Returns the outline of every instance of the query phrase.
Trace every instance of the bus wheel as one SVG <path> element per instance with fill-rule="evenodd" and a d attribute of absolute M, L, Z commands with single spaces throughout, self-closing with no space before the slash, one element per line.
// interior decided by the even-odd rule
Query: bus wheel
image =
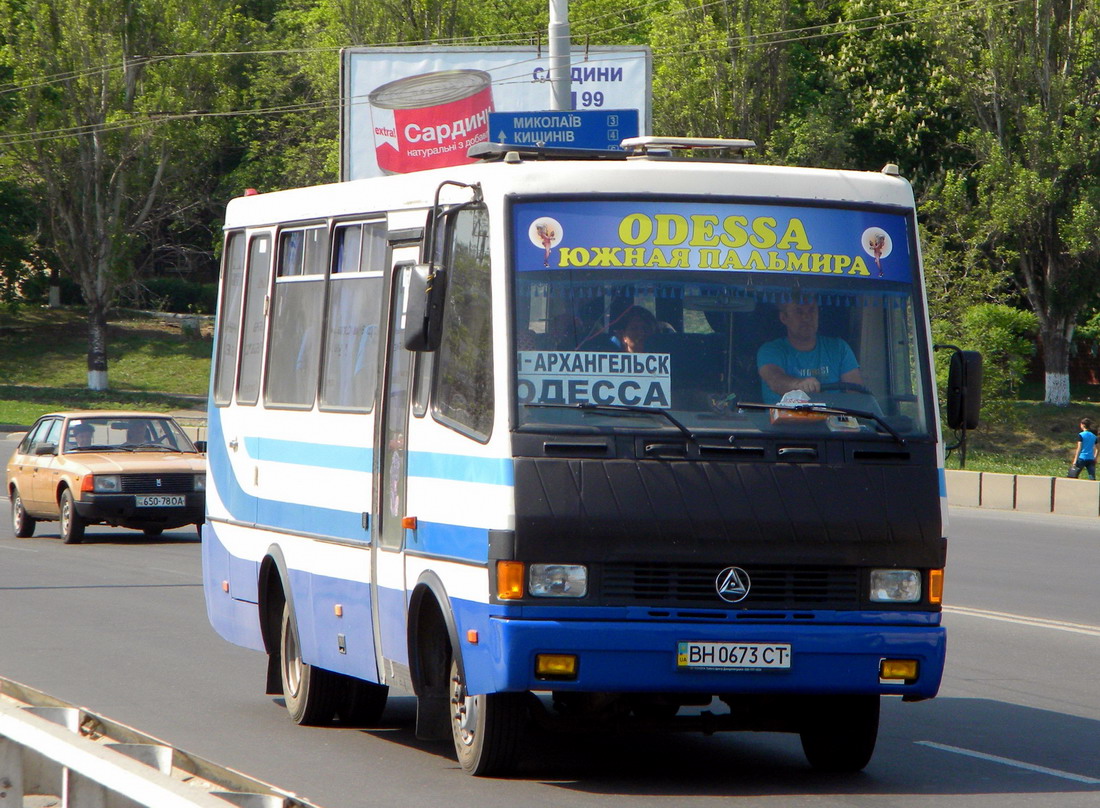
<path fill-rule="evenodd" d="M 65 488 L 61 493 L 59 520 L 61 537 L 64 544 L 79 544 L 84 539 L 86 523 L 76 511 L 73 496 L 69 489 Z"/>
<path fill-rule="evenodd" d="M 21 496 L 17 488 L 13 488 L 11 494 L 11 504 L 12 528 L 14 536 L 18 538 L 28 538 L 32 536 L 34 532 L 36 524 L 36 520 L 28 515 L 22 503 Z"/>
<path fill-rule="evenodd" d="M 302 661 L 299 635 L 291 606 L 288 601 L 283 608 L 280 642 L 280 668 L 284 700 L 291 718 L 295 723 L 303 725 L 323 725 L 331 722 L 335 714 L 338 692 L 338 682 L 335 674 Z"/>
<path fill-rule="evenodd" d="M 874 751 L 878 732 L 880 701 L 878 695 L 828 696 L 812 702 L 812 715 L 808 716 L 800 733 L 803 750 L 811 766 L 818 771 L 837 773 L 854 773 L 863 769 L 868 763 Z"/>
<path fill-rule="evenodd" d="M 373 727 L 377 725 L 385 708 L 388 697 L 388 686 L 369 682 L 348 675 L 335 674 L 338 678 L 340 691 L 337 702 L 336 713 L 344 726 Z"/>
<path fill-rule="evenodd" d="M 458 760 L 464 771 L 475 776 L 506 775 L 514 769 L 517 760 L 519 743 L 528 717 L 526 693 L 500 693 L 469 695 L 456 659 L 452 658 L 450 670 L 450 713 L 452 734 Z"/>

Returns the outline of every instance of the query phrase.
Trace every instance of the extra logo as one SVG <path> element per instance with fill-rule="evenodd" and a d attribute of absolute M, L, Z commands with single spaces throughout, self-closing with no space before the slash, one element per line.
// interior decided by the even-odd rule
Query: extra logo
<path fill-rule="evenodd" d="M 718 595 L 724 600 L 731 603 L 737 603 L 745 599 L 749 593 L 751 586 L 750 578 L 747 572 L 742 568 L 730 566 L 723 569 L 716 577 L 715 584 Z"/>

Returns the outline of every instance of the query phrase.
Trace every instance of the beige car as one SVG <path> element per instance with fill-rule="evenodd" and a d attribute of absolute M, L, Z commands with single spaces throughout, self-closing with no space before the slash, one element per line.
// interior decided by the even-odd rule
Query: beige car
<path fill-rule="evenodd" d="M 139 412 L 89 411 L 46 414 L 39 419 L 26 434 L 6 466 L 14 534 L 21 539 L 32 536 L 38 521 L 58 521 L 64 543 L 80 543 L 87 525 L 99 523 L 142 530 L 148 536 L 158 536 L 163 530 L 193 524 L 201 528 L 205 511 L 205 442 L 193 443 L 175 420 L 168 416 Z"/>

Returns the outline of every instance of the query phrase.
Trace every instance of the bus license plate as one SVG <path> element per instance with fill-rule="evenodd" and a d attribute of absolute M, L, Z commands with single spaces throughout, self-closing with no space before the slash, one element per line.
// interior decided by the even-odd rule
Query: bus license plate
<path fill-rule="evenodd" d="M 778 670 L 789 669 L 791 665 L 791 646 L 787 644 L 749 643 L 691 641 L 678 643 L 677 664 L 678 669 Z"/>
<path fill-rule="evenodd" d="M 182 507 L 186 505 L 186 498 L 182 495 L 149 495 L 147 496 L 136 496 L 135 507 Z"/>

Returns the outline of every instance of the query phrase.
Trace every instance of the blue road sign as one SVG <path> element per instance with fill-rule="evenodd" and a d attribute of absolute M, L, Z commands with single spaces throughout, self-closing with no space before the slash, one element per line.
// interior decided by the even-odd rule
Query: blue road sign
<path fill-rule="evenodd" d="M 554 147 L 616 151 L 621 149 L 620 143 L 623 139 L 639 136 L 639 114 L 637 109 L 610 110 L 529 111 L 517 112 L 493 112 L 489 114 L 490 139 L 495 142 L 520 146 L 532 146 L 541 145 Z"/>

